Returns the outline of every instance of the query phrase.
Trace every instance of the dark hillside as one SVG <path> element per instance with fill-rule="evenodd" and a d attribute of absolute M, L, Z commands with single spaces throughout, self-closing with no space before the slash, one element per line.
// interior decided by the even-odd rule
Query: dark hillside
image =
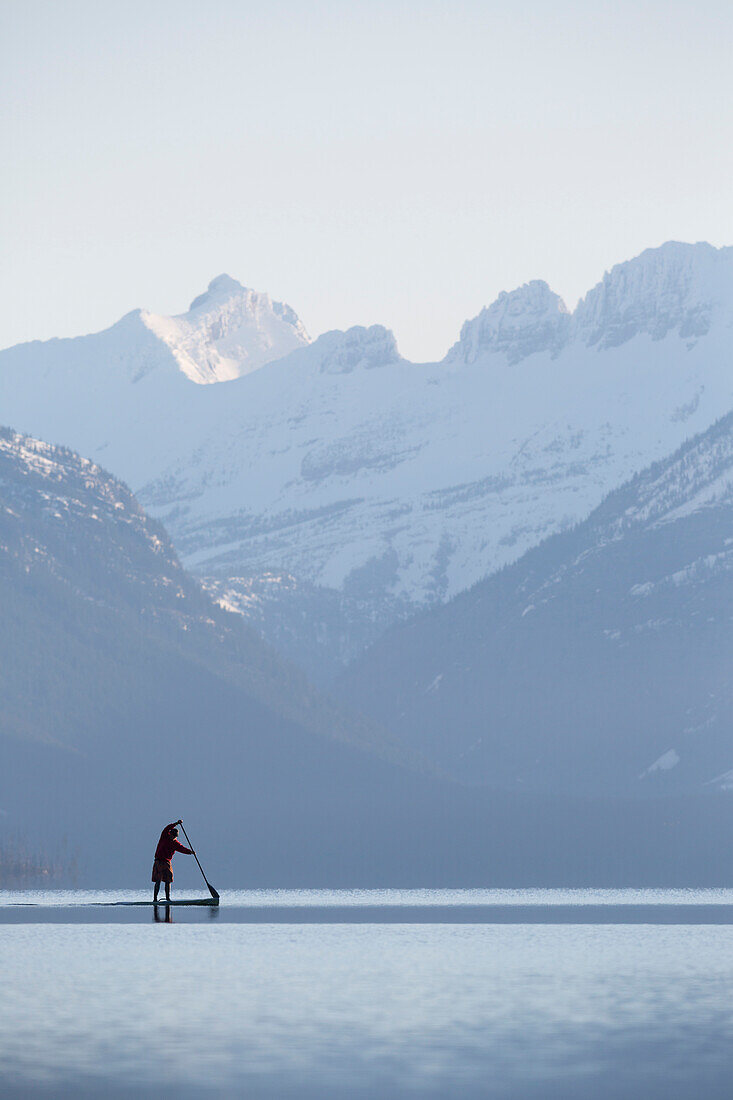
<path fill-rule="evenodd" d="M 733 749 L 733 413 L 664 461 L 648 469 L 609 497 L 582 525 L 552 538 L 523 556 L 519 561 L 439 609 L 422 615 L 379 641 L 341 680 L 341 697 L 389 726 L 404 745 L 419 751 L 458 778 L 496 788 L 590 795 L 613 794 L 706 793 L 732 785 Z"/>
<path fill-rule="evenodd" d="M 330 815 L 331 846 L 338 845 L 340 814 L 351 813 L 367 831 L 385 802 L 406 796 L 411 784 L 424 795 L 427 782 L 388 761 L 393 752 L 372 726 L 347 718 L 308 685 L 301 674 L 274 655 L 240 617 L 220 610 L 181 568 L 164 531 L 143 512 L 123 485 L 80 457 L 6 430 L 0 436 L 0 597 L 3 627 L 0 637 L 0 751 L 2 755 L 0 802 L 8 828 L 28 830 L 34 835 L 63 832 L 79 852 L 81 869 L 118 876 L 121 868 L 136 866 L 160 820 L 189 812 L 217 834 L 218 844 L 228 851 L 244 820 L 250 819 L 267 841 L 257 847 L 287 862 L 291 844 L 320 814 Z M 121 852 L 116 836 L 129 836 Z"/>

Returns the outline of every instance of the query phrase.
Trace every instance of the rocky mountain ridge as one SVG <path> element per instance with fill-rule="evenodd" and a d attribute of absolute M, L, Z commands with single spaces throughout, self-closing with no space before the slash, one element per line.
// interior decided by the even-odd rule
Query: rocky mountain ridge
<path fill-rule="evenodd" d="M 549 536 L 582 520 L 613 489 L 649 463 L 662 459 L 733 407 L 733 250 L 671 242 L 612 269 L 571 315 L 545 284 L 537 281 L 504 296 L 463 327 L 461 339 L 441 363 L 413 364 L 401 358 L 392 333 L 380 326 L 327 333 L 309 344 L 286 308 L 264 310 L 300 345 L 288 354 L 250 371 L 261 351 L 254 344 L 249 360 L 237 351 L 237 309 L 254 310 L 249 293 L 226 277 L 214 281 L 176 328 L 167 328 L 131 314 L 105 333 L 73 340 L 24 345 L 0 353 L 0 405 L 4 418 L 33 433 L 71 446 L 125 478 L 170 532 L 187 567 L 220 580 L 287 574 L 304 586 L 339 593 L 365 616 L 354 630 L 366 638 L 370 623 L 394 621 L 426 605 L 445 601 Z M 231 370 L 251 372 L 218 384 L 194 385 L 180 364 L 187 355 L 199 380 L 213 382 Z M 333 652 L 352 652 L 351 640 L 335 639 Z M 283 607 L 295 607 L 288 588 Z"/>
<path fill-rule="evenodd" d="M 657 340 L 676 330 L 682 338 L 692 340 L 706 334 L 715 318 L 733 322 L 733 248 L 716 249 L 705 242 L 691 245 L 671 241 L 658 248 L 649 249 L 632 260 L 614 266 L 595 288 L 591 289 L 571 313 L 561 298 L 542 280 L 534 280 L 509 293 L 503 292 L 492 305 L 464 324 L 459 341 L 450 350 L 445 360 L 471 363 L 483 355 L 501 352 L 512 365 L 538 352 L 548 351 L 557 354 L 573 341 L 601 350 L 619 346 L 643 333 Z"/>

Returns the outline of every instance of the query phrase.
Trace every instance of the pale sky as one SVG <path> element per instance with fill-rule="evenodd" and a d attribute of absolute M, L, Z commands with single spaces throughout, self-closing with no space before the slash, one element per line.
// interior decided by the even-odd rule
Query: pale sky
<path fill-rule="evenodd" d="M 733 6 L 726 2 L 528 0 L 524 3 L 277 0 L 146 1 L 4 0 L 0 3 L 1 179 L 0 345 L 99 330 L 137 306 L 163 313 L 179 313 L 221 271 L 292 305 L 314 337 L 327 329 L 380 322 L 394 329 L 402 354 L 419 361 L 441 358 L 465 321 L 499 294 L 533 278 L 544 278 L 571 305 L 613 265 L 667 239 L 733 244 Z"/>

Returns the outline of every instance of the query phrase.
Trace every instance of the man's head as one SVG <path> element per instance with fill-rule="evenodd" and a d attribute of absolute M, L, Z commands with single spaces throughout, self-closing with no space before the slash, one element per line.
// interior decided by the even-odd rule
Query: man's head
<path fill-rule="evenodd" d="M 177 838 L 179 834 L 179 831 L 177 827 L 173 827 L 170 831 L 170 834 L 173 839 Z"/>

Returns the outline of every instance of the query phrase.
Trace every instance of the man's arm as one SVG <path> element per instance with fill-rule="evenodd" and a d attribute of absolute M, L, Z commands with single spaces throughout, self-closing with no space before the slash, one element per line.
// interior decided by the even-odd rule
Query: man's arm
<path fill-rule="evenodd" d="M 174 842 L 174 850 L 181 853 L 186 854 L 193 854 L 193 850 L 183 845 L 176 839 Z"/>

